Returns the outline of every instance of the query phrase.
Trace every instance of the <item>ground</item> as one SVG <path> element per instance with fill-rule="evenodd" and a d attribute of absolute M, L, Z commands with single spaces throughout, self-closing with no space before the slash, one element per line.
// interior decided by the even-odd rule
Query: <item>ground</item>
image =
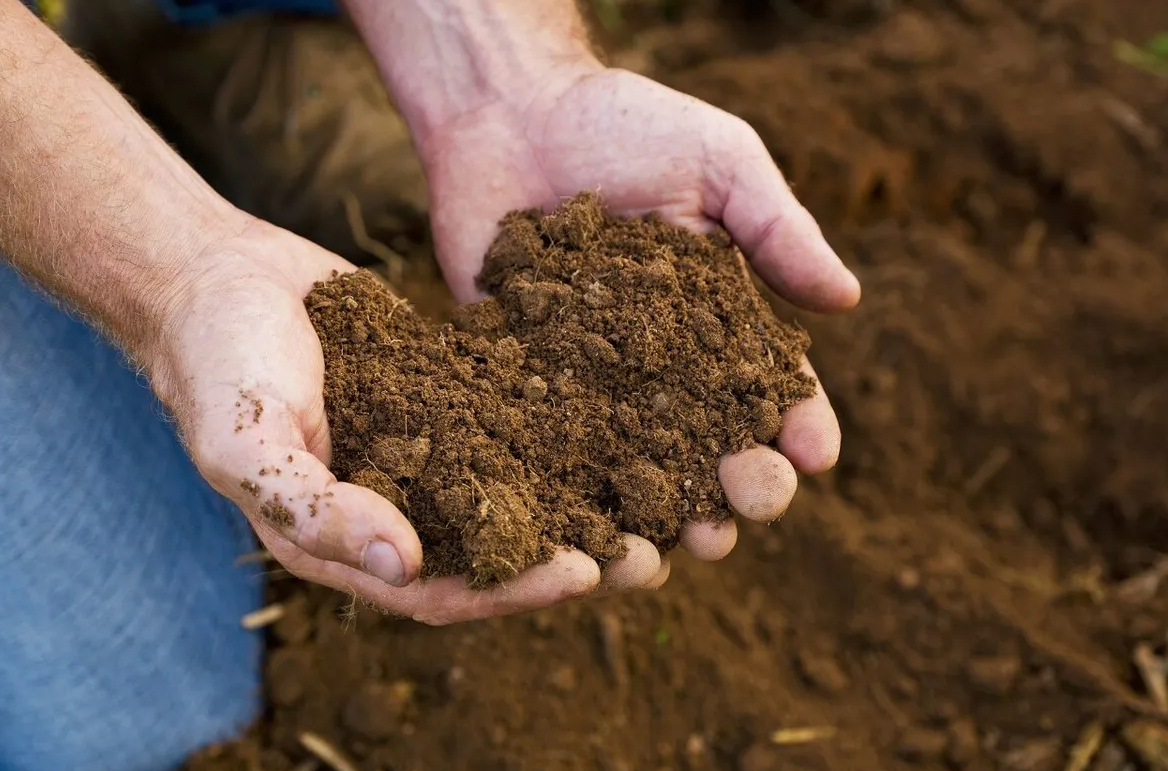
<path fill-rule="evenodd" d="M 276 576 L 271 591 L 287 612 L 272 628 L 267 671 L 268 715 L 245 739 L 191 762 L 196 771 L 309 769 L 302 733 L 311 731 L 348 756 L 358 771 L 476 769 L 507 771 L 754 771 L 942 768 L 1071 771 L 1167 768 L 1163 663 L 1168 623 L 1168 484 L 1164 479 L 1168 417 L 1168 79 L 1116 57 L 1117 39 L 1139 44 L 1168 25 L 1168 5 L 1147 0 L 791 0 L 667 3 L 597 3 L 611 58 L 737 113 L 753 123 L 864 287 L 862 306 L 843 318 L 794 314 L 812 331 L 812 358 L 840 415 L 846 441 L 838 469 L 804 484 L 783 522 L 768 528 L 744 525 L 737 550 L 721 564 L 679 559 L 663 590 L 555 608 L 530 615 L 439 630 L 346 609 L 346 597 Z M 440 315 L 450 307 L 427 269 L 417 267 L 404 284 L 421 309 Z"/>

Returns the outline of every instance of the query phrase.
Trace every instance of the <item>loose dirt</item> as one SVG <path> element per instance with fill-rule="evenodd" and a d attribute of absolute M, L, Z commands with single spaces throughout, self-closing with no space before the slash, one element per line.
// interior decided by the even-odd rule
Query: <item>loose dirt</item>
<path fill-rule="evenodd" d="M 345 752 L 360 771 L 482 770 L 493 771 L 933 771 L 1115 771 L 1163 769 L 1164 719 L 1156 704 L 1168 612 L 1168 486 L 1164 480 L 1168 420 L 1168 81 L 1115 59 L 1114 41 L 1140 42 L 1168 25 L 1168 5 L 1142 0 L 906 0 L 894 3 L 857 0 L 669 3 L 669 17 L 648 3 L 633 3 L 613 30 L 614 58 L 750 120 L 863 284 L 866 298 L 855 312 L 836 318 L 799 317 L 816 341 L 810 356 L 843 424 L 844 448 L 836 471 L 803 483 L 782 524 L 768 528 L 741 523 L 738 547 L 720 564 L 699 564 L 675 553 L 673 575 L 662 590 L 568 605 L 521 617 L 436 630 L 363 612 L 345 622 L 346 598 L 291 580 L 273 579 L 271 592 L 288 610 L 271 631 L 266 676 L 267 714 L 246 738 L 191 763 L 196 771 L 291 771 L 310 757 L 297 737 L 312 730 Z M 426 266 L 404 283 L 420 312 L 438 316 L 450 302 Z"/>
<path fill-rule="evenodd" d="M 325 399 L 333 441 L 333 469 L 341 479 L 375 489 L 400 507 L 419 533 L 424 549 L 423 575 L 463 575 L 477 588 L 498 584 L 566 546 L 583 550 L 602 565 L 624 554 L 622 531 L 646 538 L 664 552 L 676 547 L 682 522 L 731 517 L 716 476 L 720 456 L 777 439 L 785 409 L 814 392 L 814 380 L 798 370 L 810 341 L 803 330 L 779 322 L 751 282 L 741 257 L 726 235 L 696 236 L 652 217 L 632 220 L 607 215 L 597 195 L 585 192 L 548 215 L 519 211 L 506 217 L 478 282 L 489 298 L 457 310 L 453 323 L 439 327 L 427 322 L 368 271 L 322 282 L 305 300 L 326 356 Z"/>

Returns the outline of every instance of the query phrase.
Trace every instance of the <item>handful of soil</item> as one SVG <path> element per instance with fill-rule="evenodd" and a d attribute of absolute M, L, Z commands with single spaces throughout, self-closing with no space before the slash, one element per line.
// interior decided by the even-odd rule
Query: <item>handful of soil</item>
<path fill-rule="evenodd" d="M 370 488 L 394 502 L 414 524 L 424 549 L 423 575 L 467 575 L 472 587 L 489 587 L 551 557 L 558 545 L 581 549 L 603 565 L 624 553 L 621 531 L 640 535 L 664 551 L 675 547 L 684 520 L 721 520 L 732 516 L 715 476 L 720 456 L 760 443 L 774 442 L 784 410 L 813 393 L 814 381 L 797 369 L 810 341 L 804 330 L 778 321 L 752 284 L 728 235 L 695 236 L 654 216 L 627 220 L 605 213 L 599 198 L 586 192 L 545 217 L 536 211 L 510 213 L 488 255 L 479 282 L 489 299 L 457 309 L 452 324 L 437 326 L 420 317 L 365 270 L 318 284 L 305 301 L 322 344 L 326 368 L 324 395 L 333 439 L 333 470 L 340 479 Z"/>

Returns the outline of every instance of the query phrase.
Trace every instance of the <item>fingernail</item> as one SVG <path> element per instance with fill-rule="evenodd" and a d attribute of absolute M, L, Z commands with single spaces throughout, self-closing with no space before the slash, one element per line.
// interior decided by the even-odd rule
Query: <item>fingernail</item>
<path fill-rule="evenodd" d="M 409 583 L 406 579 L 402 561 L 396 549 L 389 543 L 374 540 L 368 543 L 365 549 L 362 562 L 365 571 L 393 586 L 401 587 Z"/>

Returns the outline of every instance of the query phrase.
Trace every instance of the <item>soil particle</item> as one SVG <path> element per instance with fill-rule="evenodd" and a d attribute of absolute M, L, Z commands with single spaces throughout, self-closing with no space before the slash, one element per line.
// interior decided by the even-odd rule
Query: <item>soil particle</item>
<path fill-rule="evenodd" d="M 782 420 L 781 413 L 776 404 L 766 400 L 760 399 L 755 402 L 751 415 L 752 423 L 752 433 L 755 441 L 761 444 L 766 444 L 776 439 L 782 426 Z"/>
<path fill-rule="evenodd" d="M 1006 654 L 997 656 L 979 657 L 972 659 L 969 665 L 970 679 L 973 684 L 985 693 L 993 695 L 1005 695 L 1011 690 L 1019 675 L 1021 668 L 1021 660 L 1015 655 Z"/>
<path fill-rule="evenodd" d="M 523 396 L 527 401 L 534 402 L 542 401 L 546 395 L 548 390 L 547 384 L 542 378 L 537 375 L 533 375 L 523 384 Z"/>
<path fill-rule="evenodd" d="M 808 683 L 827 694 L 839 694 L 846 690 L 850 684 L 849 678 L 836 661 L 831 655 L 807 651 L 800 651 L 797 657 L 799 671 Z"/>
<path fill-rule="evenodd" d="M 508 214 L 478 281 L 492 298 L 459 310 L 452 325 L 431 326 L 364 271 L 319 284 L 305 302 L 323 344 L 326 366 L 325 396 L 334 447 L 333 469 L 340 479 L 371 487 L 404 509 L 424 542 L 424 576 L 468 574 L 471 586 L 484 587 L 506 581 L 565 545 L 581 549 L 603 564 L 625 553 L 621 531 L 643 536 L 664 552 L 675 547 L 684 520 L 721 520 L 730 516 L 712 461 L 720 455 L 775 440 L 784 410 L 812 394 L 815 382 L 798 369 L 810 340 L 802 330 L 779 322 L 750 282 L 739 254 L 724 234 L 696 236 L 654 218 L 626 219 L 607 215 L 598 196 L 584 193 L 545 217 L 534 211 Z"/>
<path fill-rule="evenodd" d="M 376 469 L 392 469 L 405 478 L 415 478 L 421 475 L 430 456 L 431 442 L 428 437 L 419 437 L 412 439 L 392 437 L 381 437 L 375 441 L 369 451 L 369 459 Z"/>
<path fill-rule="evenodd" d="M 260 485 L 248 479 L 243 479 L 240 483 L 241 489 L 252 497 L 258 497 L 261 491 Z"/>
<path fill-rule="evenodd" d="M 282 501 L 280 494 L 277 493 L 269 500 L 264 503 L 260 509 L 260 514 L 263 519 L 274 526 L 281 528 L 287 528 L 291 527 L 296 523 L 293 514 L 286 507 Z"/>
<path fill-rule="evenodd" d="M 577 675 L 574 668 L 568 665 L 564 665 L 554 669 L 549 678 L 549 684 L 555 689 L 564 693 L 570 693 L 577 689 Z"/>

